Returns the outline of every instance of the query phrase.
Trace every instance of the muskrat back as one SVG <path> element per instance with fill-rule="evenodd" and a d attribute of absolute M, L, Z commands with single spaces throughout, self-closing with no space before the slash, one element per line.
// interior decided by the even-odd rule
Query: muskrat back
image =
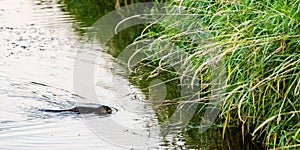
<path fill-rule="evenodd" d="M 110 114 L 112 113 L 112 109 L 110 107 L 103 105 L 102 105 L 98 107 L 93 107 L 79 106 L 69 109 L 56 110 L 46 109 L 40 109 L 40 111 L 49 112 L 74 112 L 78 114 L 88 114 L 92 113 L 102 115 Z"/>

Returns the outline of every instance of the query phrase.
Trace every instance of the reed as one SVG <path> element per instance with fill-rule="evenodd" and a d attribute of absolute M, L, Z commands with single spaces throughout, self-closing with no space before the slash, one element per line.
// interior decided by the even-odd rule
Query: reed
<path fill-rule="evenodd" d="M 212 96 L 209 92 L 212 90 L 221 91 L 218 96 L 222 99 L 222 108 L 216 125 L 224 127 L 223 135 L 229 126 L 234 126 L 239 128 L 242 134 L 252 134 L 253 140 L 262 142 L 268 148 L 288 148 L 295 149 L 299 148 L 300 138 L 300 30 L 300 0 L 292 1 L 281 0 L 273 1 L 265 0 L 261 1 L 249 0 L 216 0 L 212 1 L 206 0 L 185 0 L 175 1 L 170 2 L 179 9 L 170 8 L 166 8 L 169 16 L 159 19 L 154 23 L 147 27 L 142 35 L 136 42 L 146 39 L 157 39 L 152 42 L 151 47 L 156 53 L 148 54 L 148 59 L 152 63 L 143 63 L 152 66 L 153 70 L 149 70 L 148 73 L 139 74 L 142 76 L 147 76 L 147 79 L 155 76 L 161 71 L 170 73 L 176 76 L 177 72 L 169 68 L 167 63 L 154 63 L 160 61 L 156 54 L 165 49 L 158 47 L 162 40 L 172 43 L 189 55 L 182 62 L 192 62 L 194 68 L 186 68 L 195 72 L 191 82 L 199 82 L 201 87 L 209 87 L 204 90 L 200 90 L 199 94 L 204 96 L 194 102 L 203 103 L 210 102 L 204 99 Z M 222 62 L 226 75 L 223 86 L 216 89 L 211 89 L 212 70 L 211 65 L 218 62 Z M 202 106 L 199 110 L 199 112 L 203 111 Z M 170 78 L 164 82 L 172 81 Z"/>

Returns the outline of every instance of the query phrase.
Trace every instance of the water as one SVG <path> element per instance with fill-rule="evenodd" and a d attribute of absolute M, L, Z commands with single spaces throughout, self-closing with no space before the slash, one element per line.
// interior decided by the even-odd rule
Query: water
<path fill-rule="evenodd" d="M 42 148 L 51 149 L 116 149 L 131 148 L 141 143 L 146 143 L 150 141 L 156 142 L 161 139 L 157 133 L 152 132 L 150 137 L 149 123 L 154 127 L 157 123 L 153 111 L 145 105 L 143 101 L 132 100 L 133 93 L 139 93 L 139 90 L 130 85 L 127 80 L 117 77 L 111 73 L 111 67 L 115 60 L 109 55 L 100 51 L 102 48 L 96 43 L 87 49 L 91 51 L 99 51 L 99 58 L 96 63 L 95 74 L 95 88 L 97 92 L 97 97 L 101 101 L 88 99 L 73 93 L 73 68 L 78 48 L 83 41 L 80 36 L 76 33 L 72 27 L 77 23 L 69 13 L 61 11 L 64 6 L 56 1 L 46 0 L 18 0 L 14 1 L 8 0 L 0 0 L 0 91 L 0 149 L 38 149 Z M 103 104 L 114 107 L 119 110 L 109 116 L 101 117 L 93 115 L 77 115 L 73 113 L 48 113 L 39 111 L 38 109 L 65 109 L 73 107 L 76 105 L 95 105 L 98 104 Z M 114 90 L 111 83 L 113 78 L 119 78 L 122 87 L 127 93 L 121 101 L 115 97 Z M 124 103 L 139 109 L 140 110 L 133 110 L 124 108 Z M 132 146 L 127 144 L 132 142 Z M 138 96 L 143 97 L 140 93 Z"/>
<path fill-rule="evenodd" d="M 132 85 L 118 73 L 114 75 L 113 67 L 117 67 L 115 59 L 110 55 L 102 51 L 102 47 L 96 42 L 92 43 L 86 43 L 83 37 L 76 31 L 80 22 L 76 21 L 72 15 L 64 11 L 65 7 L 60 1 L 52 0 L 0 0 L 0 140 L 0 149 L 109 149 L 128 149 L 140 147 L 146 148 L 150 147 L 158 149 L 169 148 L 186 149 L 190 148 L 219 149 L 244 149 L 245 147 L 239 138 L 234 138 L 229 133 L 228 138 L 221 140 L 221 131 L 213 130 L 202 136 L 198 135 L 190 128 L 186 133 L 179 132 L 162 138 L 156 113 L 138 88 Z M 95 65 L 94 74 L 94 82 L 97 99 L 92 99 L 88 97 L 90 91 L 83 91 L 81 95 L 74 93 L 74 64 L 76 60 L 86 64 Z M 38 111 L 41 109 L 68 109 L 77 105 L 88 106 L 95 106 L 100 104 L 111 106 L 119 110 L 108 116 L 86 115 L 79 115 L 72 113 L 50 113 Z M 79 49 L 83 51 L 93 52 L 98 51 L 97 62 L 93 62 L 83 59 L 78 59 L 76 54 Z M 118 82 L 117 91 L 114 85 L 113 80 Z M 246 149 L 256 149 L 250 147 Z"/>

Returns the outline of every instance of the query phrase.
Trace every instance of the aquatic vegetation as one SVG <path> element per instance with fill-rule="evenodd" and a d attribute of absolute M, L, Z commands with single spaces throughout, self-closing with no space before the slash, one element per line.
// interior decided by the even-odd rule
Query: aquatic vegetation
<path fill-rule="evenodd" d="M 233 127 L 238 130 L 244 135 L 252 135 L 252 140 L 262 142 L 267 148 L 292 148 L 296 149 L 300 147 L 300 100 L 299 96 L 300 88 L 300 0 L 292 1 L 281 0 L 273 1 L 265 0 L 261 1 L 247 0 L 196 0 L 170 0 L 171 7 L 166 9 L 167 15 L 146 26 L 137 27 L 144 33 L 132 43 L 135 44 L 151 38 L 152 42 L 145 50 L 151 49 L 152 53 L 144 52 L 148 57 L 137 66 L 131 76 L 132 83 L 139 85 L 146 91 L 151 80 L 158 79 L 162 80 L 166 85 L 167 90 L 166 101 L 156 108 L 156 113 L 162 123 L 176 110 L 180 97 L 180 74 L 170 66 L 168 60 L 161 61 L 161 54 L 170 55 L 174 54 L 171 49 L 161 48 L 164 42 L 170 43 L 189 56 L 179 62 L 191 62 L 195 68 L 184 68 L 189 72 L 193 72 L 192 82 L 201 84 L 198 93 L 201 97 L 193 102 L 200 104 L 196 113 L 184 133 L 188 142 L 197 133 L 191 131 L 199 124 L 199 120 L 203 116 L 204 106 L 209 103 L 211 98 L 218 98 L 221 103 L 221 111 L 215 125 L 222 128 L 225 138 L 227 129 Z M 90 3 L 76 1 L 64 0 L 67 5 L 67 10 L 74 14 L 75 18 L 83 22 L 85 26 L 90 26 L 100 17 L 115 7 L 114 3 L 102 4 L 95 0 Z M 119 51 L 112 48 L 110 54 L 117 56 L 126 45 L 133 42 L 133 39 L 140 34 L 128 30 L 116 40 L 111 41 Z M 216 87 L 211 83 L 213 79 L 219 80 L 222 86 Z M 218 69 L 224 70 L 224 76 L 218 77 Z M 190 142 L 195 145 L 195 140 Z M 101 9 L 104 5 L 107 9 Z"/>
<path fill-rule="evenodd" d="M 243 135 L 250 134 L 254 137 L 252 140 L 262 142 L 266 147 L 273 148 L 300 148 L 300 98 L 299 98 L 300 86 L 300 1 L 284 1 L 286 0 L 270 1 L 266 0 L 262 1 L 247 0 L 229 1 L 186 0 L 184 1 L 172 1 L 178 8 L 165 8 L 170 15 L 148 26 L 140 40 L 147 38 L 150 39 L 155 39 L 151 45 L 158 53 L 166 50 L 159 47 L 161 41 L 171 42 L 185 52 L 189 54 L 189 57 L 181 61 L 192 61 L 195 67 L 195 75 L 192 82 L 200 82 L 201 87 L 205 88 L 198 93 L 203 96 L 196 103 L 206 103 L 209 98 L 213 95 L 209 92 L 216 91 L 221 91 L 217 96 L 222 99 L 222 109 L 216 125 L 223 127 L 223 135 L 229 126 L 237 127 L 241 131 Z M 225 85 L 213 90 L 211 82 L 215 70 L 210 67 L 218 62 L 222 62 L 221 68 L 225 69 L 226 73 L 226 79 L 222 78 Z M 177 72 L 163 65 L 158 63 L 151 66 L 154 68 L 147 73 L 140 76 L 154 77 L 161 72 L 168 72 L 176 76 Z M 160 61 L 154 53 L 148 56 L 151 62 Z M 200 107 L 199 113 L 204 110 Z M 173 81 L 169 79 L 164 82 Z M 178 98 L 173 100 L 175 103 Z"/>

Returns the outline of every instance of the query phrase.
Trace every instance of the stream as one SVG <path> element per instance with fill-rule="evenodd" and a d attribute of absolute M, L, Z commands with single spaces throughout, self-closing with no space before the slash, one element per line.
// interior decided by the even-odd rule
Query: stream
<path fill-rule="evenodd" d="M 157 132 L 152 132 L 150 137 L 149 123 L 153 126 L 158 123 L 151 108 L 147 107 L 143 101 L 134 100 L 132 97 L 143 97 L 138 88 L 133 87 L 127 80 L 112 74 L 111 68 L 115 61 L 112 56 L 101 51 L 101 47 L 96 43 L 87 48 L 90 51 L 99 51 L 98 55 L 99 59 L 95 62 L 94 81 L 98 100 L 92 100 L 76 94 L 73 91 L 73 69 L 77 51 L 83 41 L 73 27 L 76 22 L 71 15 L 66 12 L 60 11 L 64 6 L 56 1 L 46 0 L 19 0 L 15 1 L 7 0 L 0 0 L 0 104 L 0 149 L 75 149 L 123 149 L 156 145 L 161 139 Z M 119 111 L 107 116 L 85 115 L 80 115 L 73 113 L 58 113 L 42 112 L 38 109 L 67 109 L 79 105 L 85 105 L 89 106 L 103 104 L 113 107 Z M 124 95 L 122 102 L 116 98 L 112 84 L 112 78 L 119 78 L 121 82 L 120 84 L 127 94 Z M 123 104 L 127 104 L 140 109 L 126 109 Z"/>

